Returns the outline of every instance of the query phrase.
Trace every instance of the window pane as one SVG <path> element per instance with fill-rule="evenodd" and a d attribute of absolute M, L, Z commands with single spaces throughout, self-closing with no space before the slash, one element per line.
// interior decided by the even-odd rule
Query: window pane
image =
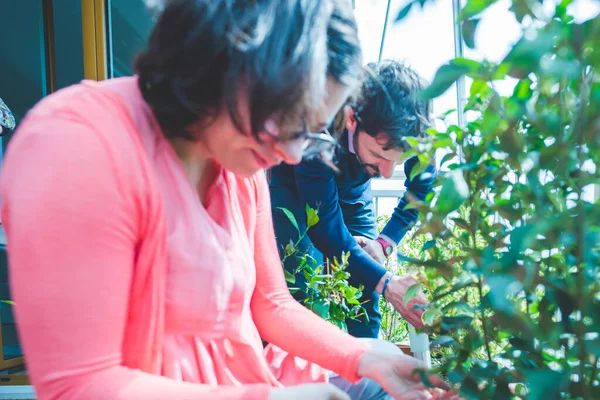
<path fill-rule="evenodd" d="M 398 198 L 394 197 L 380 197 L 378 200 L 378 206 L 377 210 L 378 216 L 387 215 L 391 215 L 398 204 Z"/>
<path fill-rule="evenodd" d="M 109 30 L 112 41 L 110 48 L 112 49 L 111 62 L 112 77 L 128 76 L 133 75 L 133 66 L 136 56 L 143 48 L 151 32 L 155 19 L 143 0 L 129 0 L 127 1 L 109 1 L 110 5 Z"/>
<path fill-rule="evenodd" d="M 4 360 L 7 360 L 24 355 L 18 340 L 14 316 L 13 314 L 12 305 L 2 302 L 0 305 L 1 331 L 2 339 L 2 349 L 4 356 Z M 0 252 L 0 300 L 5 300 L 10 299 L 8 273 L 6 253 L 4 248 Z"/>
<path fill-rule="evenodd" d="M 452 2 L 447 0 L 434 2 L 422 9 L 415 5 L 406 18 L 396 24 L 395 19 L 401 9 L 407 4 L 409 0 L 392 0 L 390 6 L 389 20 L 381 59 L 395 59 L 404 61 L 413 68 L 428 82 L 432 81 L 438 68 L 454 58 L 454 31 Z M 356 2 L 356 16 L 366 61 L 377 61 L 379 53 L 388 0 L 362 0 Z M 433 101 L 433 115 L 438 115 L 452 109 L 457 109 L 457 94 L 456 85 L 452 85 L 445 93 Z M 404 190 L 404 180 L 389 179 L 374 179 L 371 185 L 376 194 L 386 192 L 396 192 Z M 397 198 L 380 198 L 377 211 L 379 215 L 389 214 L 397 203 Z M 457 114 L 453 113 L 446 119 L 450 123 L 457 123 Z M 405 168 L 401 165 L 397 167 L 397 172 L 403 172 Z"/>
<path fill-rule="evenodd" d="M 60 89 L 79 82 L 84 79 L 83 48 L 82 25 L 82 10 L 80 1 L 62 0 L 53 0 L 53 22 L 55 54 L 55 78 L 56 90 Z"/>
<path fill-rule="evenodd" d="M 407 4 L 407 0 L 392 0 L 390 11 L 388 26 L 382 58 L 390 58 L 404 60 L 410 65 L 428 82 L 432 81 L 438 68 L 454 58 L 454 31 L 452 1 L 438 1 L 427 4 L 422 11 L 420 7 L 414 6 L 406 18 L 396 24 L 394 21 L 399 11 Z M 445 93 L 434 101 L 433 110 L 435 115 L 440 114 L 448 110 L 457 108 L 456 101 L 456 86 L 454 85 Z M 388 1 L 382 0 L 383 4 Z"/>
<path fill-rule="evenodd" d="M 357 0 L 355 3 L 355 14 L 359 31 L 359 36 L 364 56 L 365 63 L 372 62 L 376 62 L 378 59 L 385 18 L 387 4 L 387 0 Z"/>
<path fill-rule="evenodd" d="M 0 63 L 2 70 L 0 77 L 0 96 L 12 111 L 18 123 L 32 106 L 47 93 L 47 83 L 45 57 L 44 31 L 42 2 L 37 0 L 23 0 L 21 1 L 4 1 L 1 6 L 3 18 L 0 24 L 0 51 Z M 9 136 L 3 136 L 2 140 L 4 148 L 9 140 Z"/>

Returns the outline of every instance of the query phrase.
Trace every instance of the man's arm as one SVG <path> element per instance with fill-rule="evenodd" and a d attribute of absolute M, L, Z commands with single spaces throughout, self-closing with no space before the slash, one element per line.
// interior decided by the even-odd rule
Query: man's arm
<path fill-rule="evenodd" d="M 296 185 L 301 201 L 318 210 L 320 222 L 309 230 L 308 234 L 315 247 L 331 260 L 334 256 L 339 259 L 343 252 L 350 252 L 348 271 L 351 275 L 350 282 L 354 285 L 362 284 L 366 290 L 374 290 L 386 272 L 385 268 L 378 263 L 361 248 L 353 237 L 344 223 L 342 211 L 339 205 L 337 187 L 335 183 L 333 170 L 318 160 L 305 161 L 294 168 Z"/>
<path fill-rule="evenodd" d="M 424 172 L 420 174 L 411 180 L 410 175 L 412 170 L 418 162 L 418 157 L 411 157 L 404 164 L 405 172 L 407 178 L 405 182 L 406 192 L 399 202 L 388 222 L 382 231 L 380 236 L 394 245 L 398 245 L 406 233 L 418 219 L 418 211 L 412 208 L 404 209 L 411 201 L 412 196 L 421 201 L 425 200 L 427 194 L 432 191 L 432 186 L 436 179 L 437 173 L 434 165 L 429 165 Z"/>

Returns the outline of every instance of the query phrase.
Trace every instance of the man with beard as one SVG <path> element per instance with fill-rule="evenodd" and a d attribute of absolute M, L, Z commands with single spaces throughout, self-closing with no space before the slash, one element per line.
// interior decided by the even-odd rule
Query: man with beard
<path fill-rule="evenodd" d="M 422 81 L 416 72 L 401 63 L 394 61 L 385 61 L 377 64 L 369 64 L 370 73 L 364 83 L 358 100 L 341 111 L 334 125 L 324 120 L 322 125 L 337 131 L 341 141 L 333 158 L 339 171 L 335 172 L 322 158 L 307 159 L 297 166 L 281 165 L 271 171 L 270 189 L 275 229 L 279 248 L 283 250 L 288 243 L 299 241 L 299 232 L 280 208 L 285 208 L 294 214 L 300 232 L 304 232 L 307 226 L 306 205 L 318 210 L 320 220 L 299 243 L 300 254 L 307 253 L 316 260 L 316 265 L 323 265 L 324 260 L 338 258 L 345 252 L 350 252 L 349 262 L 350 284 L 364 287 L 362 302 L 368 316 L 346 321 L 349 333 L 357 337 L 378 337 L 381 319 L 378 300 L 381 294 L 410 323 L 417 327 L 421 326 L 422 309 L 412 307 L 417 303 L 425 304 L 426 300 L 421 293 L 407 305 L 403 302 L 404 294 L 416 281 L 410 276 L 397 276 L 386 270 L 383 264 L 418 218 L 418 211 L 404 208 L 413 198 L 424 200 L 430 191 L 436 173 L 433 165 L 429 165 L 422 173 L 410 180 L 411 172 L 418 162 L 416 156 L 405 160 L 403 154 L 409 149 L 406 138 L 422 136 L 429 125 L 428 104 L 416 96 L 422 85 Z M 370 185 L 371 179 L 376 177 L 391 178 L 396 166 L 404 160 L 406 194 L 400 200 L 384 229 L 379 234 L 373 208 L 373 198 Z M 284 267 L 294 274 L 298 269 L 298 258 L 288 256 Z M 304 288 L 305 282 L 304 274 L 300 272 L 296 276 L 295 287 Z M 293 294 L 299 302 L 305 298 L 301 290 Z"/>

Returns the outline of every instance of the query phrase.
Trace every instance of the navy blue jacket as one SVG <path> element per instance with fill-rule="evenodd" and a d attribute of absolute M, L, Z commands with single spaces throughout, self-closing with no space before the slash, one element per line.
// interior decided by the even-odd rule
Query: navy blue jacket
<path fill-rule="evenodd" d="M 276 233 L 285 231 L 278 224 L 290 224 L 285 218 L 281 218 L 282 211 L 277 207 L 288 208 L 295 216 L 302 231 L 306 228 L 305 205 L 318 209 L 320 222 L 309 230 L 308 235 L 312 244 L 326 258 L 340 257 L 343 252 L 350 252 L 348 272 L 352 275 L 349 282 L 355 286 L 362 284 L 367 291 L 372 291 L 385 273 L 386 269 L 378 263 L 361 248 L 354 239 L 353 234 L 374 238 L 378 237 L 376 220 L 373 210 L 373 198 L 370 185 L 371 178 L 356 156 L 348 150 L 348 135 L 346 132 L 340 140 L 340 145 L 336 157 L 339 175 L 319 160 L 305 161 L 296 166 L 281 165 L 271 170 L 270 187 Z M 418 218 L 418 212 L 413 209 L 403 209 L 409 202 L 406 193 L 400 200 L 382 233 L 398 244 Z M 410 181 L 410 172 L 418 160 L 415 156 L 405 162 L 404 167 L 407 178 L 405 182 L 406 191 L 411 193 L 417 198 L 423 201 L 431 189 L 436 173 L 434 166 L 429 166 L 425 172 Z M 278 244 L 281 250 L 291 240 L 298 239 L 287 235 L 278 235 Z"/>

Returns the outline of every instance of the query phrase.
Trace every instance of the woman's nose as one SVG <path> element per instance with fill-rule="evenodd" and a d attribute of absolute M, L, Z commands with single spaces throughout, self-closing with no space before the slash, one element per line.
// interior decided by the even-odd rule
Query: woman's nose
<path fill-rule="evenodd" d="M 290 165 L 294 165 L 299 164 L 302 160 L 304 151 L 306 147 L 306 139 L 300 137 L 299 139 L 276 143 L 275 145 L 275 149 L 278 154 L 282 159 L 283 162 Z"/>

